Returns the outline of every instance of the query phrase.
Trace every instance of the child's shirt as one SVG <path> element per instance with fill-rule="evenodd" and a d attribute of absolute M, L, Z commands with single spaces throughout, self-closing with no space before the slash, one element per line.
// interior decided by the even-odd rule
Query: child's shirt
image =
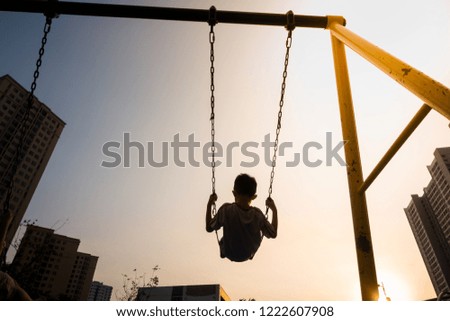
<path fill-rule="evenodd" d="M 276 232 L 272 226 L 265 217 L 261 210 L 255 207 L 250 207 L 248 210 L 240 208 L 236 203 L 225 203 L 219 209 L 216 215 L 211 222 L 211 229 L 217 230 L 223 227 L 223 237 L 220 242 L 221 257 L 227 257 L 232 261 L 241 262 L 253 258 L 261 243 L 263 235 L 269 238 L 276 238 Z"/>

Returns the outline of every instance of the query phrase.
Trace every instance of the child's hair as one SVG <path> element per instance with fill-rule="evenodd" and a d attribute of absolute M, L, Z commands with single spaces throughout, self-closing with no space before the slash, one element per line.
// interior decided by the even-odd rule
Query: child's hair
<path fill-rule="evenodd" d="M 257 184 L 256 179 L 246 174 L 241 174 L 236 177 L 234 184 L 234 190 L 237 194 L 245 196 L 252 197 L 256 194 L 257 186 Z"/>

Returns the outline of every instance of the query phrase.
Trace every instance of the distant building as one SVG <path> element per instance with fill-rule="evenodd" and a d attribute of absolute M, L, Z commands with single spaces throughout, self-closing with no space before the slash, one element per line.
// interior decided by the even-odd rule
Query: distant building
<path fill-rule="evenodd" d="M 80 240 L 56 234 L 54 234 L 54 230 L 31 225 L 29 225 L 26 230 L 16 255 L 12 263 L 12 272 L 17 281 L 27 290 L 32 297 L 53 300 L 87 300 L 98 258 L 89 254 L 77 252 Z"/>
<path fill-rule="evenodd" d="M 230 298 L 220 285 L 216 284 L 211 285 L 195 285 L 173 286 L 163 286 L 139 288 L 136 301 L 230 301 Z"/>
<path fill-rule="evenodd" d="M 113 287 L 111 286 L 105 285 L 102 283 L 97 281 L 93 281 L 91 285 L 89 294 L 88 299 L 88 301 L 110 301 Z"/>
<path fill-rule="evenodd" d="M 405 212 L 408 219 L 431 280 L 437 295 L 450 290 L 450 147 L 446 148 L 437 148 L 434 154 L 435 158 L 432 163 L 428 168 L 432 178 L 429 184 L 424 190 L 424 196 L 412 195 L 412 199 Z"/>
<path fill-rule="evenodd" d="M 65 123 L 44 104 L 34 98 L 28 121 L 26 125 L 27 130 L 24 142 L 24 157 L 17 169 L 15 177 L 15 185 L 10 204 L 10 210 L 14 212 L 14 219 L 8 231 L 6 240 L 8 248 L 11 243 L 38 184 L 65 125 Z M 6 196 L 8 187 L 12 178 L 12 165 L 15 161 L 21 131 L 20 129 L 26 109 L 29 92 L 8 75 L 0 76 L 0 209 L 2 209 Z"/>

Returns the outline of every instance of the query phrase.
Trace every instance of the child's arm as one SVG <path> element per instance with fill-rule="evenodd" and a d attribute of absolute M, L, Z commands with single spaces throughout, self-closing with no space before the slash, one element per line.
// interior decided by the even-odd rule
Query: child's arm
<path fill-rule="evenodd" d="M 212 210 L 212 206 L 214 205 L 217 200 L 217 195 L 214 193 L 210 195 L 207 205 L 206 214 L 206 231 L 208 232 L 212 232 L 213 230 L 211 227 L 212 218 L 211 214 Z"/>
<path fill-rule="evenodd" d="M 272 220 L 271 224 L 274 229 L 275 233 L 275 236 L 273 237 L 276 237 L 278 225 L 278 220 L 277 209 L 275 203 L 272 198 L 268 197 L 266 201 L 266 206 L 271 209 L 272 213 Z"/>

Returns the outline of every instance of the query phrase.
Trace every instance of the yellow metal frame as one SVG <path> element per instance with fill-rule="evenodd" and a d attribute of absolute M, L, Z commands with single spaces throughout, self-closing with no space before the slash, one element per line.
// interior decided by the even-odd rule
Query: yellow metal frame
<path fill-rule="evenodd" d="M 357 257 L 360 279 L 361 292 L 363 300 L 378 300 L 379 294 L 367 206 L 365 192 L 370 185 L 425 117 L 432 108 L 450 120 L 450 92 L 448 88 L 350 31 L 345 26 L 345 18 L 338 16 L 328 16 L 328 29 L 330 29 L 340 110 L 343 138 L 347 143 L 344 148 L 347 166 L 347 174 L 351 205 Z M 422 100 L 424 104 L 376 166 L 370 175 L 365 180 L 363 177 L 356 125 L 349 78 L 345 50 L 346 45 L 399 83 Z"/>

